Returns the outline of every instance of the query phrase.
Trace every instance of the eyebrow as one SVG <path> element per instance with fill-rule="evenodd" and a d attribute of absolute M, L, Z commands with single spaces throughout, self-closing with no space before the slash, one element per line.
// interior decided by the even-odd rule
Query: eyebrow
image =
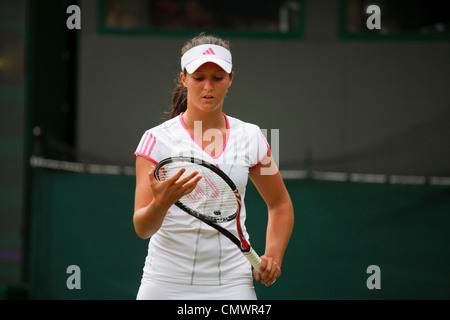
<path fill-rule="evenodd" d="M 215 72 L 213 73 L 225 72 L 225 73 L 227 72 L 222 69 L 218 69 L 212 72 Z M 198 73 L 205 73 L 205 71 L 197 71 L 193 72 L 193 74 Z"/>

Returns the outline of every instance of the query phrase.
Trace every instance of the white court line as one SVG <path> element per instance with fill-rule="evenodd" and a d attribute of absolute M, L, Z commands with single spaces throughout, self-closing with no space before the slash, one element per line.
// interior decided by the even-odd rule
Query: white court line
<path fill-rule="evenodd" d="M 383 183 L 394 184 L 419 185 L 450 186 L 450 177 L 442 177 L 434 176 L 428 177 L 424 176 L 402 175 L 391 175 L 377 174 L 355 173 L 316 171 L 308 172 L 304 170 L 279 170 L 284 180 L 315 180 L 324 181 L 347 182 L 368 183 L 385 184 Z M 106 165 L 96 164 L 89 164 L 55 160 L 32 156 L 30 159 L 30 165 L 34 168 L 43 168 L 73 172 L 96 174 L 119 175 L 124 175 L 131 176 L 135 175 L 135 168 L 132 166 Z"/>

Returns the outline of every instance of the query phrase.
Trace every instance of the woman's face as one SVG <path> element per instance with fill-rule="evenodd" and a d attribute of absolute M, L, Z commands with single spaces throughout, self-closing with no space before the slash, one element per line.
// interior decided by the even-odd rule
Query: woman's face
<path fill-rule="evenodd" d="M 187 100 L 188 106 L 192 106 L 206 112 L 210 112 L 222 108 L 223 102 L 227 93 L 228 89 L 231 85 L 234 73 L 231 73 L 231 76 L 220 67 L 214 63 L 208 62 L 199 67 L 194 73 L 188 74 L 180 73 L 181 79 L 188 92 Z"/>

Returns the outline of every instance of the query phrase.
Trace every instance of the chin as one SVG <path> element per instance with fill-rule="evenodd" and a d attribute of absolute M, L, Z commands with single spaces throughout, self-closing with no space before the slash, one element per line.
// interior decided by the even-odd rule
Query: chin
<path fill-rule="evenodd" d="M 220 109 L 221 109 L 221 105 L 214 106 L 212 105 L 200 105 L 202 106 L 198 106 L 198 110 L 199 109 L 204 112 L 214 112 Z"/>

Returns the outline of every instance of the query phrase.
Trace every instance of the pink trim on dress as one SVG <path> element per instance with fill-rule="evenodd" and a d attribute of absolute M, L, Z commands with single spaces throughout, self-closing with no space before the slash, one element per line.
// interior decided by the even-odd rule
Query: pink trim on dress
<path fill-rule="evenodd" d="M 230 127 L 228 118 L 223 112 L 223 115 L 226 121 L 226 139 L 223 145 L 223 147 L 221 151 L 215 156 L 214 156 L 203 148 L 202 145 L 197 142 L 194 138 L 194 137 L 188 129 L 184 121 L 183 116 L 184 112 L 182 112 L 179 116 L 179 118 L 183 127 L 187 132 L 193 141 L 207 154 L 212 158 L 214 159 L 218 159 L 223 153 L 226 147 L 229 140 L 230 131 Z"/>
<path fill-rule="evenodd" d="M 152 134 L 148 132 L 146 132 L 144 138 L 140 147 L 135 153 L 134 155 L 135 157 L 140 156 L 156 164 L 159 163 L 151 157 L 149 156 L 151 155 L 153 150 L 156 143 L 156 137 Z M 151 141 L 151 146 L 150 144 Z"/>
<path fill-rule="evenodd" d="M 140 156 L 154 163 L 154 164 L 158 164 L 158 161 L 157 161 L 150 157 L 144 154 L 139 152 L 135 152 L 134 156 L 136 156 L 134 157 Z"/>
<path fill-rule="evenodd" d="M 268 155 L 270 150 L 270 146 L 266 139 L 262 133 L 261 131 L 260 133 L 263 137 L 267 147 L 267 151 L 264 156 L 259 162 L 258 160 L 258 163 L 253 166 L 249 168 L 250 170 L 256 168 L 260 165 L 261 165 L 264 160 Z"/>

